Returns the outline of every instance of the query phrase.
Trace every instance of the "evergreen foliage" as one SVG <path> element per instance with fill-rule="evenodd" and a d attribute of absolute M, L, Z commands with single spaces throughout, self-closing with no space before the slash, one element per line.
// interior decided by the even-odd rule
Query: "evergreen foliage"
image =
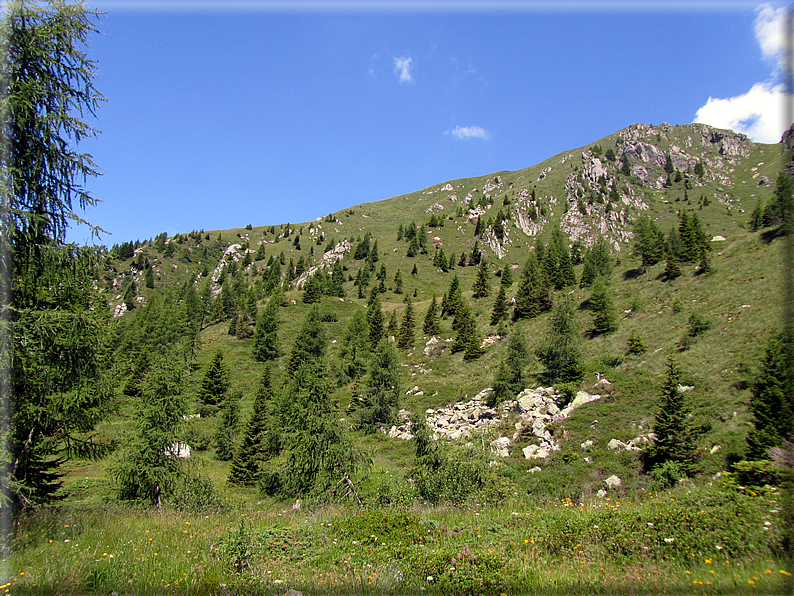
<path fill-rule="evenodd" d="M 666 251 L 666 242 L 663 234 L 656 225 L 654 221 L 647 216 L 641 216 L 634 222 L 634 242 L 632 250 L 633 255 L 641 257 L 642 267 L 646 268 L 659 262 L 664 258 Z"/>
<path fill-rule="evenodd" d="M 493 382 L 493 390 L 487 398 L 487 406 L 492 407 L 501 402 L 514 397 L 526 388 L 527 380 L 525 372 L 529 362 L 529 351 L 523 335 L 516 327 L 511 333 L 506 354 L 500 365 Z"/>
<path fill-rule="evenodd" d="M 278 454 L 279 449 L 278 436 L 273 427 L 272 421 L 274 393 L 272 385 L 272 372 L 269 365 L 264 371 L 257 390 L 252 413 L 246 424 L 240 440 L 234 453 L 228 479 L 228 483 L 250 486 L 255 485 L 260 478 L 260 463 Z"/>
<path fill-rule="evenodd" d="M 256 323 L 255 332 L 253 354 L 255 359 L 260 362 L 263 362 L 276 359 L 280 354 L 278 335 L 279 323 L 278 309 L 283 300 L 283 295 L 280 291 L 276 291 L 270 298 L 265 308 L 259 316 Z"/>
<path fill-rule="evenodd" d="M 524 318 L 533 318 L 551 308 L 551 298 L 548 285 L 544 274 L 538 262 L 535 252 L 531 252 L 525 264 L 516 294 L 513 318 L 517 320 Z"/>
<path fill-rule="evenodd" d="M 495 299 L 493 305 L 490 321 L 491 326 L 497 325 L 499 322 L 507 319 L 508 311 L 508 307 L 505 290 L 505 285 L 500 285 L 499 290 Z"/>
<path fill-rule="evenodd" d="M 688 476 L 692 473 L 696 460 L 697 450 L 693 428 L 689 417 L 690 409 L 685 393 L 678 389 L 681 382 L 681 373 L 675 361 L 669 360 L 667 364 L 667 375 L 663 386 L 660 404 L 654 421 L 653 432 L 656 438 L 650 451 L 649 458 L 650 467 L 655 468 L 663 465 L 667 462 L 676 462 Z"/>
<path fill-rule="evenodd" d="M 183 417 L 186 407 L 186 400 L 182 393 L 182 370 L 173 358 L 163 358 L 154 363 L 148 376 L 138 406 L 138 418 L 134 434 L 125 441 L 125 447 L 115 457 L 110 466 L 110 473 L 116 481 L 119 497 L 125 500 L 142 500 L 161 508 L 163 499 L 171 495 L 178 481 L 187 472 L 176 450 L 184 422 Z"/>
<path fill-rule="evenodd" d="M 504 286 L 509 288 L 512 285 L 513 281 L 512 267 L 508 264 L 509 265 L 505 265 L 501 271 L 502 275 L 501 276 L 500 285 Z"/>
<path fill-rule="evenodd" d="M 427 311 L 423 324 L 423 333 L 426 335 L 440 335 L 441 331 L 440 326 L 438 307 L 435 294 L 433 297 Z"/>
<path fill-rule="evenodd" d="M 485 262 L 483 259 L 478 267 L 477 274 L 473 287 L 473 296 L 475 299 L 487 297 L 490 293 L 487 276 L 487 267 Z"/>
<path fill-rule="evenodd" d="M 646 352 L 647 348 L 640 335 L 636 331 L 632 331 L 632 332 L 627 340 L 627 345 L 626 352 L 629 354 L 642 354 Z"/>
<path fill-rule="evenodd" d="M 599 276 L 594 281 L 591 295 L 589 300 L 590 310 L 594 313 L 593 324 L 590 334 L 597 335 L 611 333 L 617 330 L 618 326 L 617 319 L 617 313 L 609 287 L 603 277 Z"/>
<path fill-rule="evenodd" d="M 602 235 L 598 240 L 585 255 L 583 261 L 584 265 L 580 281 L 580 287 L 589 287 L 598 276 L 602 276 L 605 280 L 609 280 L 612 275 L 612 261 L 609 247 Z"/>
<path fill-rule="evenodd" d="M 198 399 L 205 404 L 216 405 L 222 402 L 230 384 L 229 378 L 230 374 L 227 366 L 223 361 L 223 354 L 219 349 L 208 366 L 197 395 Z"/>
<path fill-rule="evenodd" d="M 366 371 L 370 351 L 368 322 L 363 310 L 356 309 L 353 314 L 341 338 L 340 356 L 343 370 L 347 376 L 354 380 L 364 375 Z"/>
<path fill-rule="evenodd" d="M 227 394 L 220 408 L 220 414 L 216 420 L 216 428 L 214 438 L 216 449 L 215 453 L 217 458 L 222 461 L 227 461 L 231 460 L 234 454 L 236 445 L 236 440 L 239 433 L 240 422 L 240 401 L 243 395 L 238 390 Z"/>
<path fill-rule="evenodd" d="M 462 295 L 462 291 L 459 278 L 456 274 L 452 280 L 448 291 L 445 296 L 446 300 L 442 301 L 442 317 L 449 315 L 455 316 L 463 301 Z"/>
<path fill-rule="evenodd" d="M 280 400 L 281 441 L 284 458 L 282 465 L 271 464 L 263 466 L 260 486 L 267 494 L 278 494 L 290 498 L 312 496 L 320 500 L 340 499 L 352 490 L 360 472 L 365 470 L 369 463 L 368 458 L 355 447 L 348 433 L 338 419 L 338 413 L 330 398 L 333 386 L 331 371 L 324 349 L 316 358 L 303 361 L 294 373 Z"/>
<path fill-rule="evenodd" d="M 377 345 L 384 336 L 383 321 L 383 313 L 381 309 L 381 303 L 377 289 L 373 288 L 368 301 L 367 308 L 367 312 L 368 334 L 370 346 L 372 350 L 376 349 Z"/>
<path fill-rule="evenodd" d="M 294 375 L 302 364 L 311 361 L 315 361 L 323 357 L 326 351 L 327 339 L 322 324 L 318 307 L 314 305 L 307 315 L 296 338 L 293 348 L 288 358 L 285 368 L 290 375 Z"/>
<path fill-rule="evenodd" d="M 400 365 L 398 355 L 393 343 L 384 338 L 378 345 L 372 356 L 361 399 L 361 404 L 357 410 L 357 415 L 362 427 L 369 432 L 375 432 L 380 426 L 392 424 L 396 419 L 400 393 Z"/>
<path fill-rule="evenodd" d="M 536 351 L 536 355 L 546 369 L 545 376 L 547 381 L 554 384 L 559 383 L 580 382 L 583 376 L 584 372 L 580 347 L 581 339 L 575 324 L 573 308 L 568 299 L 561 301 L 554 313 L 544 342 Z"/>
<path fill-rule="evenodd" d="M 397 346 L 402 349 L 407 349 L 413 347 L 414 343 L 415 325 L 415 321 L 413 307 L 410 297 L 408 297 L 402 321 L 400 325 L 399 332 L 397 339 Z"/>
<path fill-rule="evenodd" d="M 760 370 L 751 386 L 752 394 L 750 401 L 750 409 L 754 418 L 754 429 L 747 435 L 748 459 L 763 460 L 770 458 L 769 449 L 782 446 L 783 440 L 791 440 L 794 427 L 794 401 L 791 388 L 793 344 L 790 333 L 780 332 L 772 336 L 768 342 Z"/>

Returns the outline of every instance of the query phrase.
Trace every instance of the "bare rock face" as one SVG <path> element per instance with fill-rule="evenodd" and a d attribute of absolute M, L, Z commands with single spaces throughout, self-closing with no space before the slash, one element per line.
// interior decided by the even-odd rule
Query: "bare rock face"
<path fill-rule="evenodd" d="M 634 141 L 629 141 L 624 143 L 621 153 L 621 155 L 635 161 L 641 161 L 659 167 L 663 167 L 666 162 L 666 155 L 654 145 L 646 142 Z"/>
<path fill-rule="evenodd" d="M 350 251 L 351 245 L 348 240 L 343 240 L 330 250 L 324 253 L 318 265 L 310 267 L 295 281 L 295 288 L 302 288 L 305 284 L 314 274 L 319 268 L 327 272 L 331 271 L 336 261 L 342 259 L 346 253 Z"/>

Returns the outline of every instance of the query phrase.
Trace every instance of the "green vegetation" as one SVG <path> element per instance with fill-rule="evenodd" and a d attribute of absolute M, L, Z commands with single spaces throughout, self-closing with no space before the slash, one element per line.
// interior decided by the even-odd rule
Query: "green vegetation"
<path fill-rule="evenodd" d="M 171 591 L 249 593 L 299 591 L 314 593 L 585 593 L 689 591 L 694 580 L 723 594 L 751 586 L 774 594 L 790 580 L 781 503 L 789 472 L 778 463 L 793 423 L 786 362 L 790 344 L 778 329 L 781 261 L 793 192 L 786 178 L 759 187 L 757 176 L 772 180 L 789 157 L 773 147 L 732 138 L 742 153 L 725 157 L 719 144 L 695 126 L 633 127 L 522 170 L 447 182 L 406 195 L 333 213 L 312 222 L 166 234 L 89 251 L 61 245 L 71 200 L 93 203 L 71 179 L 40 199 L 57 217 L 44 221 L 15 193 L 14 268 L 13 283 L 16 402 L 10 452 L 5 455 L 17 517 L 13 536 L 15 592 L 74 593 Z M 655 145 L 667 164 L 635 163 L 624 141 L 628 133 Z M 527 426 L 515 396 L 540 385 L 549 398 Z M 22 139 L 34 118 L 15 97 L 11 89 L 10 118 Z M 48 26 L 36 11 L 8 37 L 13 49 L 32 41 L 25 27 Z M 77 10 L 54 35 L 87 35 L 86 14 Z M 12 189 L 40 181 L 41 172 L 21 169 Z M 685 147 L 691 166 L 676 169 L 672 146 Z M 32 56 L 46 63 L 52 56 L 34 44 Z M 441 430 L 458 424 L 458 440 Z M 747 340 L 771 336 L 767 346 Z"/>

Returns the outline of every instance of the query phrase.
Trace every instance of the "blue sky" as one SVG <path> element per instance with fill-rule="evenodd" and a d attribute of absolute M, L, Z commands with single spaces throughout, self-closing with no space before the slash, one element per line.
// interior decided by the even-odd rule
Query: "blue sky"
<path fill-rule="evenodd" d="M 773 4 L 693 2 L 630 3 L 450 2 L 256 2 L 98 2 L 91 5 L 107 12 L 90 41 L 89 55 L 98 62 L 97 89 L 106 96 L 93 123 L 103 133 L 78 148 L 92 154 L 104 176 L 87 184 L 101 204 L 80 215 L 109 232 L 100 241 L 108 244 L 194 230 L 304 222 L 350 206 L 412 192 L 446 180 L 524 168 L 565 150 L 585 145 L 635 122 L 683 124 L 697 120 L 744 130 L 759 141 L 776 142 L 781 134 L 779 13 Z M 68 239 L 82 244 L 91 238 L 85 227 L 71 230 Z"/>

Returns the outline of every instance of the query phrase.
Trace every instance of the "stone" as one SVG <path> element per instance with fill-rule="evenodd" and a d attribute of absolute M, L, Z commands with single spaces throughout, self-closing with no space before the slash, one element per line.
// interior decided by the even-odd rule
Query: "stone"
<path fill-rule="evenodd" d="M 613 475 L 609 477 L 604 481 L 609 488 L 616 488 L 622 486 L 622 481 L 617 475 Z"/>
<path fill-rule="evenodd" d="M 536 466 L 528 470 L 528 473 L 537 473 L 542 471 L 542 469 L 538 466 Z"/>
<path fill-rule="evenodd" d="M 533 458 L 534 454 L 538 450 L 538 446 L 536 445 L 530 445 L 522 449 L 522 452 L 525 458 L 525 459 L 529 459 Z"/>
<path fill-rule="evenodd" d="M 583 391 L 578 391 L 573 401 L 571 402 L 570 407 L 577 408 L 584 404 L 600 399 L 601 395 L 592 395 L 587 392 Z"/>
<path fill-rule="evenodd" d="M 511 442 L 509 438 L 505 437 L 500 437 L 492 442 L 492 450 L 494 454 L 500 457 L 509 457 L 509 446 Z"/>
<path fill-rule="evenodd" d="M 584 450 L 588 450 L 594 445 L 594 441 L 591 440 L 587 440 L 581 444 L 581 448 Z"/>
<path fill-rule="evenodd" d="M 597 496 L 602 498 L 606 497 L 607 493 L 604 489 L 599 489 L 597 492 Z"/>
<path fill-rule="evenodd" d="M 620 449 L 624 449 L 628 446 L 627 445 L 621 441 L 614 438 L 610 440 L 608 444 L 608 448 L 614 450 Z"/>
<path fill-rule="evenodd" d="M 532 410 L 539 403 L 541 403 L 541 398 L 533 395 L 534 396 L 526 396 L 518 398 L 518 405 L 519 411 L 524 412 L 528 412 Z"/>

